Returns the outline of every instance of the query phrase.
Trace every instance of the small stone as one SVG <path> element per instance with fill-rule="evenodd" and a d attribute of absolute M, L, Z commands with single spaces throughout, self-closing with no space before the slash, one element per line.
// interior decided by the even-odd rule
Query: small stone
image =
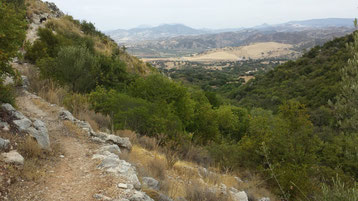
<path fill-rule="evenodd" d="M 136 191 L 129 200 L 132 201 L 155 201 L 143 192 L 139 191 Z"/>
<path fill-rule="evenodd" d="M 63 155 L 58 156 L 61 158 L 62 158 L 66 157 Z"/>
<path fill-rule="evenodd" d="M 98 200 L 105 201 L 113 200 L 112 199 L 104 195 L 100 194 L 97 194 L 93 195 L 93 199 L 94 198 Z"/>
<path fill-rule="evenodd" d="M 141 184 L 142 183 L 138 182 L 134 184 L 134 188 L 137 190 L 141 190 Z"/>
<path fill-rule="evenodd" d="M 116 186 L 119 188 L 123 189 L 127 189 L 128 188 L 127 184 L 120 183 Z"/>
<path fill-rule="evenodd" d="M 239 201 L 248 201 L 248 197 L 245 191 L 238 191 L 238 190 L 234 188 L 230 188 L 229 190 L 229 194 L 230 193 L 232 198 L 234 199 L 232 200 Z"/>
<path fill-rule="evenodd" d="M 143 177 L 142 180 L 143 185 L 147 187 L 155 190 L 159 190 L 159 182 L 153 178 L 149 177 Z"/>
<path fill-rule="evenodd" d="M 264 198 L 259 199 L 259 201 L 270 201 L 270 198 L 266 197 L 262 197 Z"/>
<path fill-rule="evenodd" d="M 27 132 L 30 127 L 31 127 L 32 123 L 29 119 L 25 117 L 25 118 L 17 120 L 14 120 L 13 122 L 17 129 L 21 132 Z"/>
<path fill-rule="evenodd" d="M 242 179 L 238 177 L 234 177 L 237 182 L 239 183 L 243 183 L 243 180 Z"/>
<path fill-rule="evenodd" d="M 18 165 L 22 165 L 24 164 L 24 160 L 23 156 L 19 154 L 16 150 L 12 150 L 14 151 L 11 151 L 7 153 L 2 153 L 1 156 L 3 157 L 3 161 L 6 163 L 9 163 Z"/>
<path fill-rule="evenodd" d="M 4 150 L 5 151 L 9 149 L 10 149 L 10 141 L 5 139 L 0 138 L 0 150 Z"/>
<path fill-rule="evenodd" d="M 159 201 L 174 201 L 172 199 L 167 196 L 163 194 L 160 194 L 158 200 Z"/>
<path fill-rule="evenodd" d="M 68 111 L 67 110 L 63 110 L 59 113 L 61 114 L 59 115 L 61 119 L 66 120 L 70 120 L 68 121 L 74 122 L 76 118 Z"/>

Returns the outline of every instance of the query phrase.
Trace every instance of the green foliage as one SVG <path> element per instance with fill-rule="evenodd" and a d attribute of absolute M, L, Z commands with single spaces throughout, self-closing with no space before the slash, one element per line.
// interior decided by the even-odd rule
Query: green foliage
<path fill-rule="evenodd" d="M 220 132 L 223 136 L 225 138 L 237 141 L 239 141 L 241 138 L 246 132 L 248 128 L 249 121 L 249 117 L 248 113 L 246 109 L 240 108 L 233 106 L 226 105 L 222 105 L 216 110 L 217 114 L 217 119 Z"/>
<path fill-rule="evenodd" d="M 107 90 L 100 87 L 90 94 L 90 101 L 94 110 L 98 112 L 108 115 L 112 118 L 115 128 L 120 129 L 128 128 L 144 135 L 154 136 L 158 134 L 164 133 L 170 136 L 174 135 L 182 129 L 180 119 L 172 113 L 171 114 L 169 105 L 159 105 L 152 103 L 140 98 L 135 98 L 125 94 L 112 90 Z"/>
<path fill-rule="evenodd" d="M 41 71 L 41 74 L 45 77 L 50 77 L 54 80 L 58 81 L 61 85 L 67 85 L 75 92 L 88 92 L 96 86 L 96 81 L 95 77 L 94 72 L 98 67 L 98 63 L 97 59 L 88 49 L 80 47 L 74 47 L 70 46 L 61 48 L 58 55 L 55 59 L 50 58 L 46 58 L 37 63 Z"/>
<path fill-rule="evenodd" d="M 354 42 L 347 45 L 347 48 L 351 55 L 352 55 L 348 62 L 340 71 L 342 80 L 339 86 L 340 93 L 336 98 L 336 102 L 333 107 L 334 107 L 334 111 L 337 121 L 338 127 L 341 132 L 348 133 L 358 133 L 358 32 L 353 33 Z"/>
<path fill-rule="evenodd" d="M 0 103 L 9 103 L 13 105 L 15 102 L 15 98 L 13 90 L 11 86 L 5 86 L 2 84 L 2 80 L 0 80 Z"/>
<path fill-rule="evenodd" d="M 153 103 L 160 105 L 164 105 L 166 104 L 173 108 L 173 114 L 180 118 L 184 127 L 188 126 L 193 116 L 194 109 L 192 100 L 190 99 L 190 95 L 185 87 L 180 84 L 170 80 L 167 78 L 159 74 L 154 74 L 143 78 L 139 78 L 130 86 L 129 90 L 129 94 L 135 97 L 141 98 Z"/>
<path fill-rule="evenodd" d="M 257 78 L 244 85 L 233 95 L 239 100 L 240 104 L 249 107 L 260 107 L 278 112 L 278 106 L 284 102 L 291 99 L 296 99 L 309 108 L 311 113 L 321 106 L 327 106 L 328 100 L 332 100 L 339 92 L 339 83 L 341 79 L 339 72 L 341 67 L 345 65 L 350 55 L 348 51 L 345 47 L 345 43 L 352 41 L 352 36 L 345 37 L 336 39 L 327 43 L 321 47 L 315 47 L 303 56 L 295 61 L 290 61 L 265 74 L 255 77 Z"/>
<path fill-rule="evenodd" d="M 9 2 L 2 0 L 0 0 L 0 75 L 1 77 L 4 73 L 13 75 L 14 73 L 8 62 L 14 57 L 15 57 L 19 48 L 22 44 L 25 37 L 26 24 L 25 17 L 25 13 L 23 9 L 17 7 L 16 2 Z"/>
<path fill-rule="evenodd" d="M 337 176 L 337 177 L 332 179 L 333 183 L 332 187 L 327 185 L 328 184 L 322 184 L 322 195 L 320 196 L 319 200 L 326 201 L 358 201 L 358 187 L 356 183 L 351 187 L 346 185 L 345 183 L 341 181 L 341 179 Z"/>
<path fill-rule="evenodd" d="M 3 76 L 15 76 L 15 73 L 9 63 L 13 57 L 15 57 L 25 38 L 26 23 L 25 18 L 25 13 L 24 8 L 23 1 L 8 1 L 0 0 L 0 103 L 9 103 L 14 104 L 15 100 L 14 95 L 10 86 L 3 86 Z"/>
<path fill-rule="evenodd" d="M 99 55 L 98 60 L 99 64 L 97 69 L 95 71 L 97 83 L 97 85 L 104 86 L 107 88 L 124 89 L 130 82 L 133 78 L 132 77 L 126 70 L 126 64 L 121 60 L 120 60 L 118 56 L 114 56 L 110 57 L 102 55 Z"/>

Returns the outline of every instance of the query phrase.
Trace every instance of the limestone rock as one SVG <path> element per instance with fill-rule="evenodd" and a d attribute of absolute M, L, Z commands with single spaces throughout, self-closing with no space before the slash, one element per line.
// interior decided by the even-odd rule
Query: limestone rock
<path fill-rule="evenodd" d="M 125 149 L 131 150 L 132 146 L 131 142 L 130 142 L 129 138 L 123 138 L 118 136 L 105 133 L 101 132 L 91 132 L 91 135 L 95 137 L 99 138 L 105 141 L 105 142 L 109 142 L 117 145 L 122 148 L 126 148 Z"/>
<path fill-rule="evenodd" d="M 119 159 L 118 155 L 115 154 L 108 151 L 100 151 L 91 158 L 96 159 L 102 160 L 98 168 L 103 169 L 104 169 L 108 172 L 112 173 L 121 178 L 125 180 L 127 184 L 133 184 L 136 189 L 140 189 L 141 185 L 137 176 L 136 170 L 134 166 L 127 162 Z"/>
<path fill-rule="evenodd" d="M 172 199 L 167 196 L 163 194 L 160 194 L 158 200 L 159 201 L 174 201 Z"/>
<path fill-rule="evenodd" d="M 143 177 L 142 180 L 142 184 L 147 187 L 155 190 L 159 190 L 159 182 L 153 178 L 149 177 Z"/>
<path fill-rule="evenodd" d="M 30 127 L 31 127 L 32 123 L 29 119 L 25 117 L 25 118 L 17 120 L 14 120 L 13 122 L 16 128 L 21 132 L 27 132 Z"/>
<path fill-rule="evenodd" d="M 12 77 L 8 76 L 6 76 L 3 82 L 3 83 L 5 86 L 8 85 L 14 85 L 15 83 L 14 79 Z"/>
<path fill-rule="evenodd" d="M 23 156 L 19 154 L 16 150 L 12 150 L 14 151 L 11 151 L 7 153 L 2 153 L 1 156 L 3 157 L 3 161 L 6 163 L 9 163 L 18 165 L 22 165 L 24 164 L 24 160 Z"/>
<path fill-rule="evenodd" d="M 67 110 L 63 110 L 59 113 L 61 114 L 59 115 L 61 119 L 65 120 L 69 120 L 69 121 L 73 122 L 75 121 L 75 117 Z"/>
<path fill-rule="evenodd" d="M 0 138 L 0 150 L 5 150 L 5 151 L 9 149 L 10 149 L 10 141 L 5 139 Z"/>
<path fill-rule="evenodd" d="M 119 147 L 117 146 L 119 145 L 114 144 L 112 145 L 106 145 L 100 148 L 100 152 L 104 152 L 107 151 L 114 154 L 118 155 L 121 154 L 121 151 Z"/>
<path fill-rule="evenodd" d="M 238 190 L 234 188 L 230 188 L 229 191 L 229 192 L 231 196 L 234 201 L 248 201 L 248 197 L 245 191 L 238 191 Z"/>
<path fill-rule="evenodd" d="M 113 200 L 112 199 L 104 195 L 100 194 L 96 194 L 92 196 L 94 197 L 92 198 L 98 199 L 96 200 L 107 201 Z"/>
<path fill-rule="evenodd" d="M 29 80 L 27 76 L 22 75 L 21 78 L 22 82 L 22 86 L 26 89 L 28 88 L 30 84 Z"/>
<path fill-rule="evenodd" d="M 264 198 L 259 199 L 259 201 L 270 201 L 270 198 L 266 197 L 262 197 Z"/>
<path fill-rule="evenodd" d="M 120 183 L 116 186 L 119 188 L 123 189 L 127 189 L 128 187 L 128 185 L 126 184 Z"/>
<path fill-rule="evenodd" d="M 155 201 L 143 192 L 139 191 L 136 191 L 131 197 L 129 200 L 132 201 Z"/>
<path fill-rule="evenodd" d="M 13 109 L 13 106 L 11 104 L 5 103 L 6 104 L 2 104 L 2 109 L 10 113 L 16 111 L 14 107 Z"/>
<path fill-rule="evenodd" d="M 9 131 L 10 129 L 10 127 L 8 123 L 6 122 L 0 122 L 0 129 L 1 129 L 5 131 Z"/>
<path fill-rule="evenodd" d="M 50 140 L 49 138 L 48 131 L 44 122 L 40 120 L 36 119 L 33 124 L 34 127 L 29 128 L 29 134 L 36 138 L 37 143 L 39 144 L 41 148 L 46 149 L 50 149 Z"/>

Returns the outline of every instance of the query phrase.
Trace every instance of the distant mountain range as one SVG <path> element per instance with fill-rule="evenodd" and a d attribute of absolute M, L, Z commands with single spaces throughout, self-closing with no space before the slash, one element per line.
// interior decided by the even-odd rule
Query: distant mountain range
<path fill-rule="evenodd" d="M 240 28 L 218 29 L 195 29 L 182 24 L 164 24 L 156 27 L 144 26 L 127 30 L 123 29 L 119 29 L 111 31 L 107 31 L 106 34 L 112 37 L 116 42 L 121 43 L 125 43 L 135 41 L 150 40 L 154 40 L 162 38 L 170 38 L 180 36 L 191 36 L 209 34 L 213 34 L 227 32 L 234 32 L 244 30 L 276 31 L 284 32 L 309 30 L 313 28 L 341 27 L 348 27 L 353 28 L 353 19 L 349 18 L 328 18 L 326 19 L 316 19 L 301 21 L 293 21 L 281 24 L 273 25 L 265 24 L 258 26 L 250 28 Z"/>
<path fill-rule="evenodd" d="M 265 24 L 250 28 L 224 29 L 219 30 L 203 29 L 196 29 L 180 24 L 166 24 L 155 27 L 144 27 L 127 30 L 118 30 L 107 32 L 116 42 L 127 47 L 129 52 L 135 56 L 148 58 L 159 57 L 173 57 L 186 56 L 203 52 L 211 49 L 229 47 L 236 47 L 261 42 L 273 42 L 289 44 L 293 45 L 295 51 L 301 51 L 323 43 L 335 37 L 341 37 L 354 31 L 353 19 L 330 18 L 326 19 L 317 19 L 301 21 L 293 21 L 281 24 L 273 25 Z"/>

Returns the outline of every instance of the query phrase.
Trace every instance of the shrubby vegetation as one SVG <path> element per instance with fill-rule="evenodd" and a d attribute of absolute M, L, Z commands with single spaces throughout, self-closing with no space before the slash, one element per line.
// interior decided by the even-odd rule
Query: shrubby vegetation
<path fill-rule="evenodd" d="M 68 16 L 60 21 L 50 21 L 45 28 L 39 31 L 39 39 L 32 45 L 28 45 L 26 58 L 37 65 L 43 78 L 52 80 L 78 94 L 79 100 L 88 100 L 94 110 L 110 117 L 112 130 L 129 129 L 136 131 L 140 135 L 160 138 L 160 144 L 176 151 L 175 155 L 184 156 L 186 147 L 193 145 L 206 147 L 216 165 L 224 170 L 248 169 L 260 172 L 274 192 L 287 200 L 312 200 L 320 196 L 326 196 L 327 192 L 320 188 L 320 184 L 337 176 L 349 187 L 354 189 L 353 183 L 357 180 L 358 164 L 356 144 L 358 144 L 356 117 L 356 91 L 357 61 L 353 56 L 358 50 L 354 49 L 358 45 L 351 45 L 347 50 L 344 44 L 358 41 L 357 34 L 334 40 L 321 47 L 316 47 L 296 61 L 291 61 L 267 73 L 231 92 L 241 103 L 235 106 L 229 104 L 214 93 L 187 86 L 156 73 L 144 76 L 140 76 L 129 71 L 129 65 L 136 65 L 125 60 L 128 56 L 123 49 L 113 45 L 108 38 L 94 28 L 93 24 L 74 20 Z M 98 40 L 107 45 L 107 51 L 98 50 Z M 323 189 L 335 188 L 336 182 L 327 182 Z M 72 32 L 65 31 L 68 26 L 72 27 Z"/>
<path fill-rule="evenodd" d="M 8 102 L 13 103 L 14 99 L 11 87 L 3 85 L 3 80 L 5 76 L 15 76 L 15 73 L 9 63 L 17 54 L 18 49 L 20 48 L 25 38 L 26 23 L 25 18 L 25 11 L 23 1 L 10 1 L 0 0 L 0 102 Z"/>

